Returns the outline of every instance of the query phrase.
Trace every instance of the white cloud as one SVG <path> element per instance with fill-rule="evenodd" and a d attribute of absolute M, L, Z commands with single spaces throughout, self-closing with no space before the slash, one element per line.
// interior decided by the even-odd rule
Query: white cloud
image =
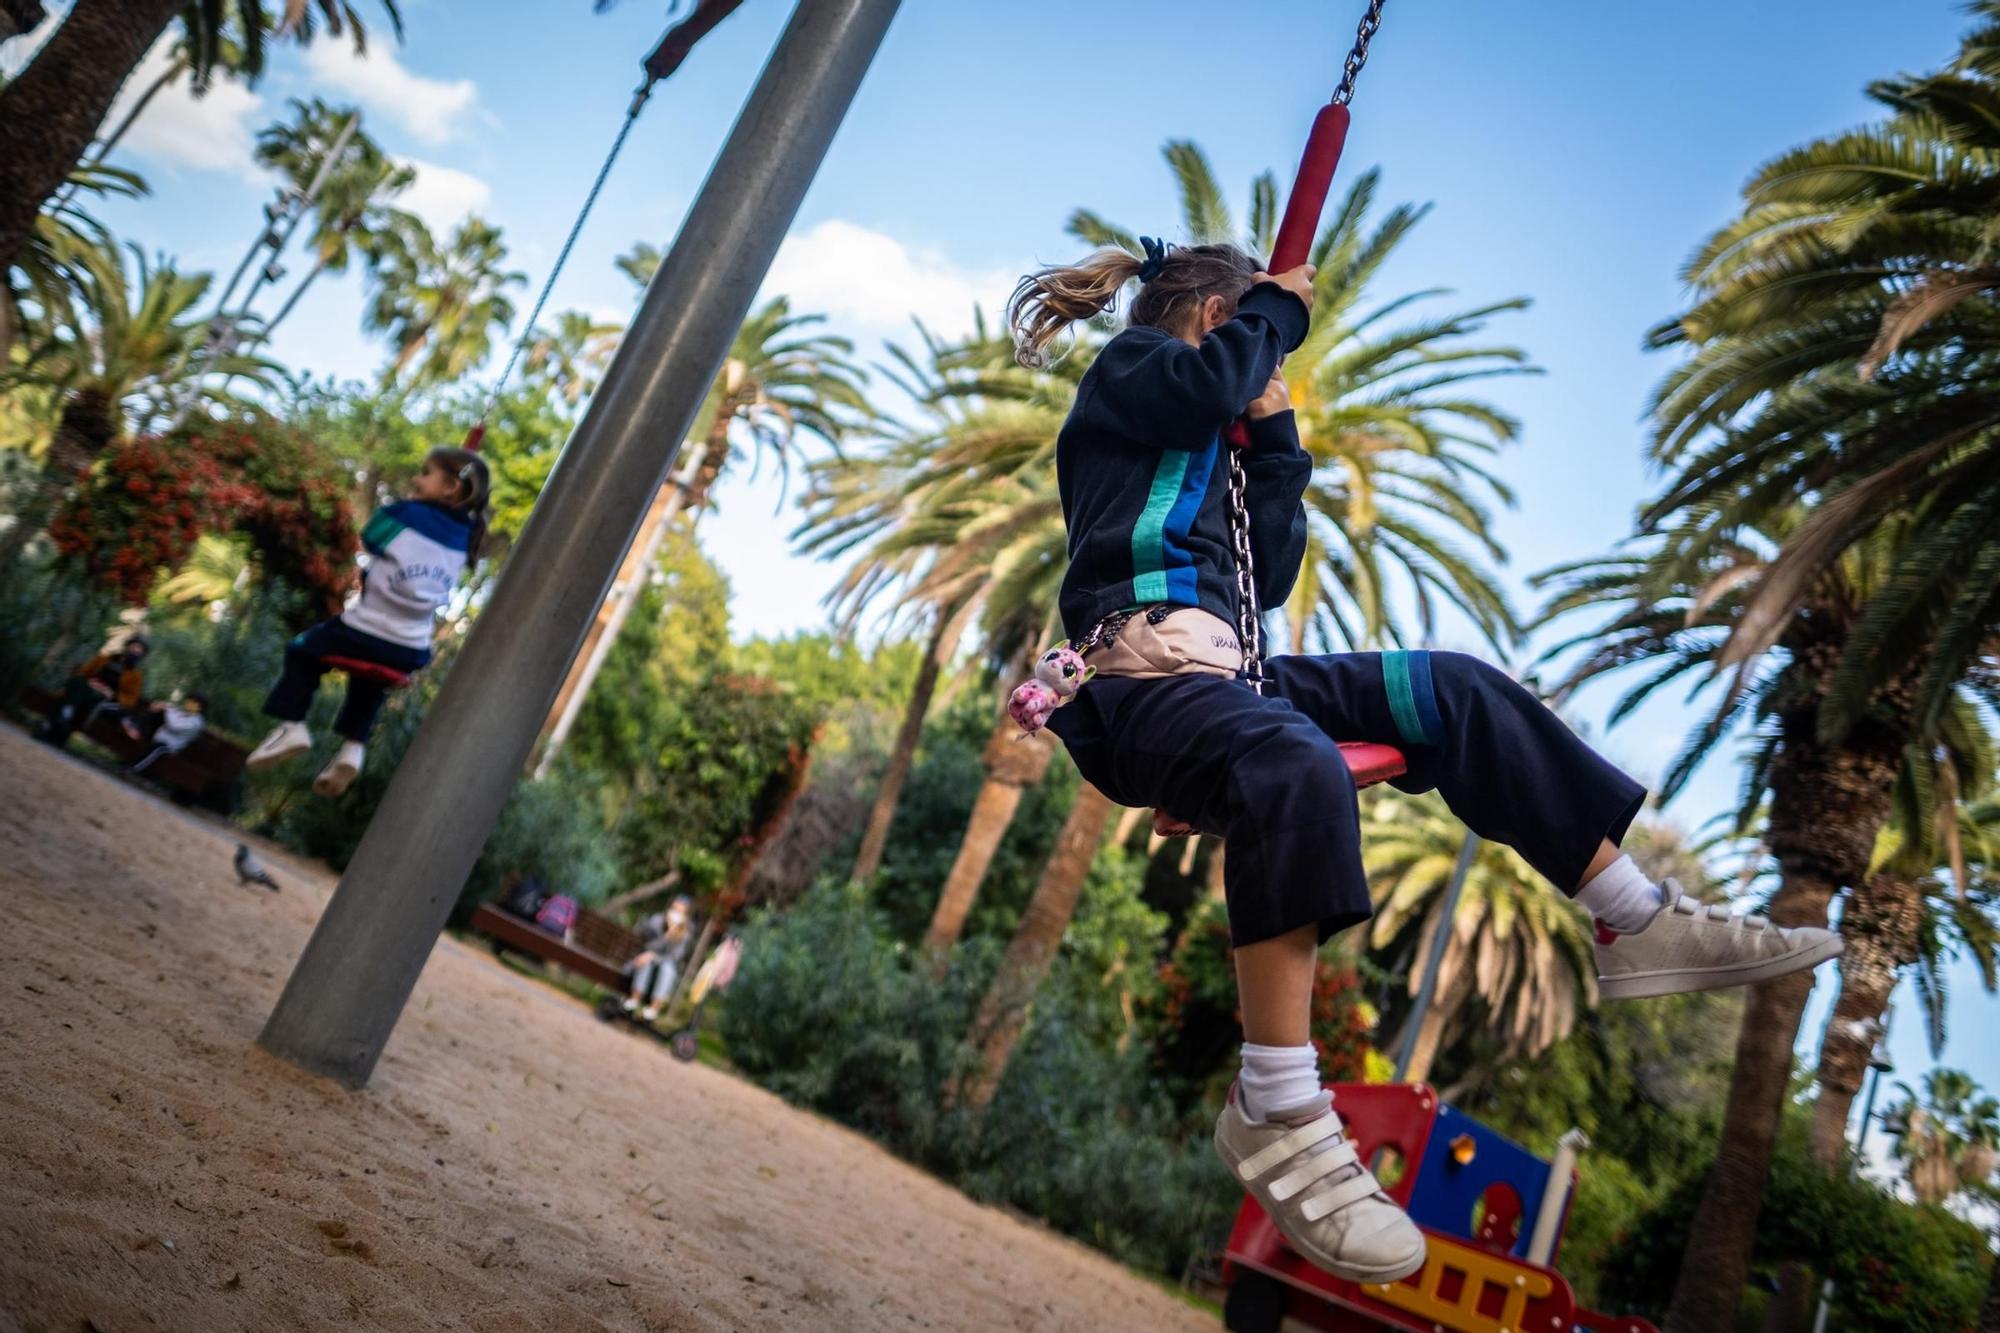
<path fill-rule="evenodd" d="M 451 140 L 477 100 L 477 85 L 471 80 L 436 80 L 417 75 L 400 64 L 385 42 L 372 42 L 365 57 L 356 54 L 348 42 L 324 40 L 307 47 L 305 61 L 314 78 L 359 101 L 366 110 L 396 122 L 416 138 L 431 145 Z"/>
<path fill-rule="evenodd" d="M 239 84 L 218 78 L 199 99 L 191 94 L 185 74 L 156 94 L 112 153 L 130 153 L 149 160 L 201 170 L 233 172 L 252 179 L 264 179 L 252 158 L 254 139 L 253 126 L 261 117 L 263 98 Z M 169 66 L 171 39 L 164 39 L 149 51 L 114 103 L 105 123 L 107 134 L 117 127 L 143 94 Z"/>
<path fill-rule="evenodd" d="M 1018 275 L 970 271 L 933 252 L 913 250 L 893 237 L 837 218 L 785 239 L 764 285 L 766 294 L 790 296 L 795 311 L 823 313 L 845 328 L 892 337 L 909 335 L 913 316 L 939 335 L 949 336 L 970 331 L 975 303 L 992 315 L 1003 303 Z"/>
<path fill-rule="evenodd" d="M 415 169 L 416 177 L 411 186 L 395 198 L 396 206 L 416 214 L 436 233 L 443 234 L 471 213 L 484 210 L 491 199 L 491 185 L 484 180 L 461 170 L 414 158 L 398 158 L 401 164 Z"/>

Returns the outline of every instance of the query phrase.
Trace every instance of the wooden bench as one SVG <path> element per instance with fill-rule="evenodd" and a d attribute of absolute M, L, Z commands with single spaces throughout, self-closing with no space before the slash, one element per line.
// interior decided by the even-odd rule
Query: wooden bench
<path fill-rule="evenodd" d="M 494 941 L 496 953 L 508 948 L 557 965 L 609 989 L 622 990 L 627 986 L 626 965 L 643 948 L 638 936 L 610 919 L 581 910 L 568 941 L 492 903 L 481 903 L 475 910 L 468 925 Z"/>
<path fill-rule="evenodd" d="M 178 803 L 197 803 L 224 815 L 233 813 L 240 802 L 239 784 L 249 752 L 211 729 L 205 729 L 180 752 L 158 758 L 140 776 L 168 788 Z M 154 747 L 149 740 L 134 740 L 117 720 L 101 715 L 75 730 L 99 745 L 128 767 L 146 756 Z M 21 701 L 29 710 L 52 718 L 62 705 L 62 695 L 32 686 L 22 692 Z"/>

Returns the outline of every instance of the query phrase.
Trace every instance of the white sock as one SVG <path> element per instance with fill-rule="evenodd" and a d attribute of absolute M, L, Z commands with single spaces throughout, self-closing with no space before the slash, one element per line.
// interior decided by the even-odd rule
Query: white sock
<path fill-rule="evenodd" d="M 1245 1117 L 1253 1122 L 1264 1122 L 1275 1111 L 1299 1108 L 1314 1100 L 1321 1092 L 1317 1053 L 1312 1045 L 1289 1047 L 1262 1046 L 1245 1042 L 1241 1049 L 1241 1070 L 1238 1085 L 1240 1102 Z"/>
<path fill-rule="evenodd" d="M 1628 856 L 1620 855 L 1614 862 L 1585 884 L 1576 894 L 1576 900 L 1608 929 L 1621 934 L 1634 933 L 1644 928 L 1662 907 L 1664 901 L 1658 889 Z"/>

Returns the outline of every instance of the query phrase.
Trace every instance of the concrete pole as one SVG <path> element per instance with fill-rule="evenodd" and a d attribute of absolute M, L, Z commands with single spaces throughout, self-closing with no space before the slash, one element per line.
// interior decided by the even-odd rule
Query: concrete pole
<path fill-rule="evenodd" d="M 898 0 L 800 0 L 595 397 L 543 492 L 502 577 L 416 737 L 259 1039 L 275 1055 L 353 1087 L 365 1084 L 536 738 L 536 734 L 644 513 L 665 477 L 898 6 Z"/>

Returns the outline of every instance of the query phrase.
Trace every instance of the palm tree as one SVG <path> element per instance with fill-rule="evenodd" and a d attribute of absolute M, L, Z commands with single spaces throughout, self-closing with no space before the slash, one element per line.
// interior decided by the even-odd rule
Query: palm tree
<path fill-rule="evenodd" d="M 1989 992 L 2000 978 L 2000 928 L 1986 912 L 1987 886 L 2000 870 L 2000 807 L 1980 800 L 1995 782 L 1994 739 L 1969 701 L 1961 700 L 1934 746 L 1912 745 L 1898 781 L 1893 815 L 1879 836 L 1869 875 L 1853 887 L 1840 922 L 1846 948 L 1839 963 L 1840 986 L 1820 1049 L 1811 1142 L 1812 1158 L 1831 1171 L 1845 1162 L 1848 1119 L 1899 974 L 1913 964 L 1934 1051 L 1942 1046 L 1945 1018 L 1942 966 L 1945 956 L 1967 950 L 1979 964 Z"/>
<path fill-rule="evenodd" d="M 1792 150 L 1762 167 L 1746 189 L 1746 210 L 1698 250 L 1684 275 L 1700 297 L 1684 316 L 1654 332 L 1658 345 L 1693 344 L 1696 351 L 1661 387 L 1655 453 L 1681 474 L 1653 508 L 1656 516 L 1705 505 L 1724 523 L 1776 496 L 1818 495 L 1817 511 L 1791 535 L 1758 588 L 1724 665 L 1743 663 L 1765 648 L 1821 564 L 1887 518 L 1926 508 L 1927 538 L 1906 550 L 1898 597 L 1882 601 L 1859 632 L 1828 721 L 1837 729 L 1864 707 L 1867 688 L 1893 675 L 1906 654 L 1880 649 L 1916 639 L 1928 659 L 1917 701 L 1920 720 L 1936 721 L 1970 661 L 1991 650 L 2000 592 L 2000 556 L 1987 538 L 2000 520 L 2000 270 L 1989 261 L 1986 200 L 2000 182 L 2000 0 L 1972 5 L 1982 20 L 1951 70 L 1925 78 L 1878 81 L 1869 92 L 1893 112 L 1886 120 Z"/>
<path fill-rule="evenodd" d="M 32 231 L 35 217 L 77 168 L 118 93 L 149 50 L 177 17 L 184 23 L 193 76 L 203 80 L 230 59 L 230 70 L 252 80 L 261 72 L 267 37 L 287 38 L 305 45 L 323 30 L 333 36 L 350 35 L 357 50 L 365 49 L 366 31 L 353 0 L 286 0 L 276 12 L 262 0 L 240 0 L 233 6 L 220 3 L 187 4 L 184 0 L 76 0 L 64 21 L 21 73 L 0 91 L 0 268 L 12 263 Z M 379 0 L 399 38 L 402 24 L 396 0 Z"/>
<path fill-rule="evenodd" d="M 442 246 L 416 216 L 398 212 L 371 261 L 374 294 L 363 320 L 369 330 L 387 333 L 397 351 L 382 377 L 383 387 L 436 385 L 456 381 L 481 364 L 491 352 L 495 332 L 513 320 L 515 310 L 506 290 L 525 282 L 525 275 L 503 268 L 507 253 L 498 228 L 473 215 L 457 226 Z"/>
<path fill-rule="evenodd" d="M 592 393 L 617 346 L 622 329 L 617 325 L 601 322 L 584 313 L 572 310 L 559 313 L 552 329 L 539 327 L 531 332 L 523 360 L 523 374 L 528 379 L 542 382 L 571 409 Z"/>
<path fill-rule="evenodd" d="M 24 332 L 32 343 L 52 336 L 57 328 L 76 318 L 74 304 L 79 292 L 102 280 L 103 270 L 117 264 L 117 246 L 108 230 L 75 202 L 79 195 L 137 198 L 149 193 L 145 181 L 134 173 L 96 166 L 79 168 L 71 180 L 72 189 L 62 202 L 39 215 L 26 244 L 0 284 L 0 369 L 8 366 L 16 339 Z M 33 317 L 23 328 L 22 302 L 32 305 Z"/>
<path fill-rule="evenodd" d="M 1892 1122 L 1902 1126 L 1891 1155 L 1905 1164 L 1905 1175 L 1919 1203 L 1938 1205 L 1963 1190 L 1979 1190 L 1987 1185 L 2000 1161 L 2000 1099 L 1983 1095 L 1972 1077 L 1960 1071 L 1939 1068 L 1926 1075 L 1922 1099 L 1907 1085 L 1899 1084 L 1906 1100 L 1890 1113 Z"/>
<path fill-rule="evenodd" d="M 1438 929 L 1450 930 L 1433 1002 L 1421 1018 L 1407 1079 L 1423 1082 L 1453 1034 L 1474 1022 L 1498 1042 L 1500 1060 L 1534 1056 L 1565 1036 L 1597 998 L 1590 925 L 1585 915 L 1510 849 L 1492 842 L 1480 843 L 1449 924 L 1442 920 L 1445 894 L 1466 833 L 1439 798 L 1382 794 L 1370 800 L 1363 829 L 1363 859 L 1376 909 L 1369 931 L 1369 947 L 1379 956 L 1427 959 Z M 1408 967 L 1411 995 L 1423 984 L 1422 966 Z"/>
<path fill-rule="evenodd" d="M 358 130 L 351 135 L 339 161 L 328 168 L 312 205 L 313 229 L 310 240 L 315 262 L 264 329 L 267 339 L 287 317 L 307 289 L 323 272 L 344 273 L 355 256 L 373 256 L 391 232 L 392 200 L 415 181 L 415 170 L 392 161 L 372 138 Z M 358 110 L 333 107 L 318 98 L 292 101 L 293 119 L 268 126 L 259 136 L 255 154 L 258 164 L 278 170 L 301 195 L 326 164 L 326 158 Z"/>
<path fill-rule="evenodd" d="M 1877 693 L 1877 707 L 1835 744 L 1823 741 L 1820 715 L 1849 635 L 1895 559 L 1895 535 L 1886 533 L 1846 553 L 1815 581 L 1804 609 L 1788 620 L 1775 652 L 1759 660 L 1690 737 L 1661 782 L 1661 800 L 1669 800 L 1732 730 L 1747 726 L 1752 742 L 1740 819 L 1747 821 L 1768 793 L 1764 841 L 1780 870 L 1769 916 L 1781 926 L 1825 925 L 1835 895 L 1866 877 L 1908 742 L 1908 677 Z M 1633 554 L 1563 567 L 1541 575 L 1536 582 L 1553 590 L 1547 618 L 1610 606 L 1611 617 L 1551 647 L 1547 659 L 1587 649 L 1558 685 L 1558 698 L 1589 678 L 1638 666 L 1648 674 L 1622 698 L 1611 716 L 1614 725 L 1659 688 L 1713 674 L 1759 572 L 1799 520 L 1794 510 L 1703 545 L 1681 530 Z M 1814 979 L 1806 972 L 1753 988 L 1746 1006 L 1717 1158 L 1687 1263 L 1712 1263 L 1700 1285 L 1684 1283 L 1669 1321 L 1677 1330 L 1712 1327 L 1734 1311 L 1790 1072 L 1794 1037 Z"/>
<path fill-rule="evenodd" d="M 862 389 L 866 374 L 848 360 L 854 349 L 849 339 L 808 331 L 826 320 L 821 314 L 793 314 L 788 299 L 780 295 L 752 313 L 738 331 L 703 410 L 708 446 L 685 501 L 691 515 L 699 515 L 710 503 L 716 481 L 743 441 L 759 460 L 768 452 L 784 478 L 808 437 L 838 450 L 843 433 L 871 411 Z"/>
<path fill-rule="evenodd" d="M 1996 183 L 1990 117 L 2000 108 L 1999 7 L 1989 1 L 1954 70 L 1927 79 L 1887 81 L 1870 90 L 1892 111 L 1884 122 L 1784 153 L 1752 178 L 1742 214 L 1704 243 L 1685 273 L 1697 296 L 1687 311 L 1654 333 L 1655 345 L 1692 347 L 1656 396 L 1654 453 L 1674 475 L 1645 517 L 1678 581 L 1771 516 L 1806 502 L 1810 515 L 1787 525 L 1780 545 L 1731 571 L 1742 598 L 1714 665 L 1734 669 L 1739 692 L 1757 675 L 1760 656 L 1785 645 L 1814 616 L 1830 571 L 1866 551 L 1876 592 L 1822 625 L 1813 656 L 1793 682 L 1811 705 L 1787 745 L 1849 762 L 1845 806 L 1794 812 L 1823 826 L 1839 820 L 1870 843 L 1886 818 L 1903 746 L 1933 740 L 1964 684 L 1993 694 L 1989 660 L 2000 640 L 2000 418 L 2000 309 L 1985 278 L 1987 198 Z M 1789 1060 L 1796 1009 L 1760 1010 L 1775 988 L 1753 995 L 1720 1155 L 1695 1225 L 1668 1323 L 1676 1333 L 1727 1323 L 1745 1273 Z M 1868 865 L 1849 847 L 1824 885 L 1829 893 L 1866 882 Z M 1799 900 L 1782 887 L 1779 898 L 1805 922 L 1820 919 L 1820 889 Z M 1904 880 L 1900 920 L 1921 908 L 1916 884 Z"/>
<path fill-rule="evenodd" d="M 134 247 L 132 271 L 116 261 L 92 265 L 73 311 L 77 318 L 57 328 L 19 364 L 0 375 L 0 393 L 21 386 L 46 386 L 57 393 L 62 404 L 46 451 L 38 493 L 24 504 L 0 545 L 0 565 L 11 561 L 73 482 L 133 420 L 143 420 L 175 395 L 193 393 L 200 400 L 227 407 L 240 403 L 225 386 L 236 375 L 268 390 L 280 368 L 268 361 L 238 352 L 225 353 L 209 367 L 223 378 L 213 385 L 199 378 L 189 383 L 189 367 L 208 334 L 207 322 L 193 317 L 211 282 L 208 274 L 183 274 L 163 257 L 151 263 Z"/>

